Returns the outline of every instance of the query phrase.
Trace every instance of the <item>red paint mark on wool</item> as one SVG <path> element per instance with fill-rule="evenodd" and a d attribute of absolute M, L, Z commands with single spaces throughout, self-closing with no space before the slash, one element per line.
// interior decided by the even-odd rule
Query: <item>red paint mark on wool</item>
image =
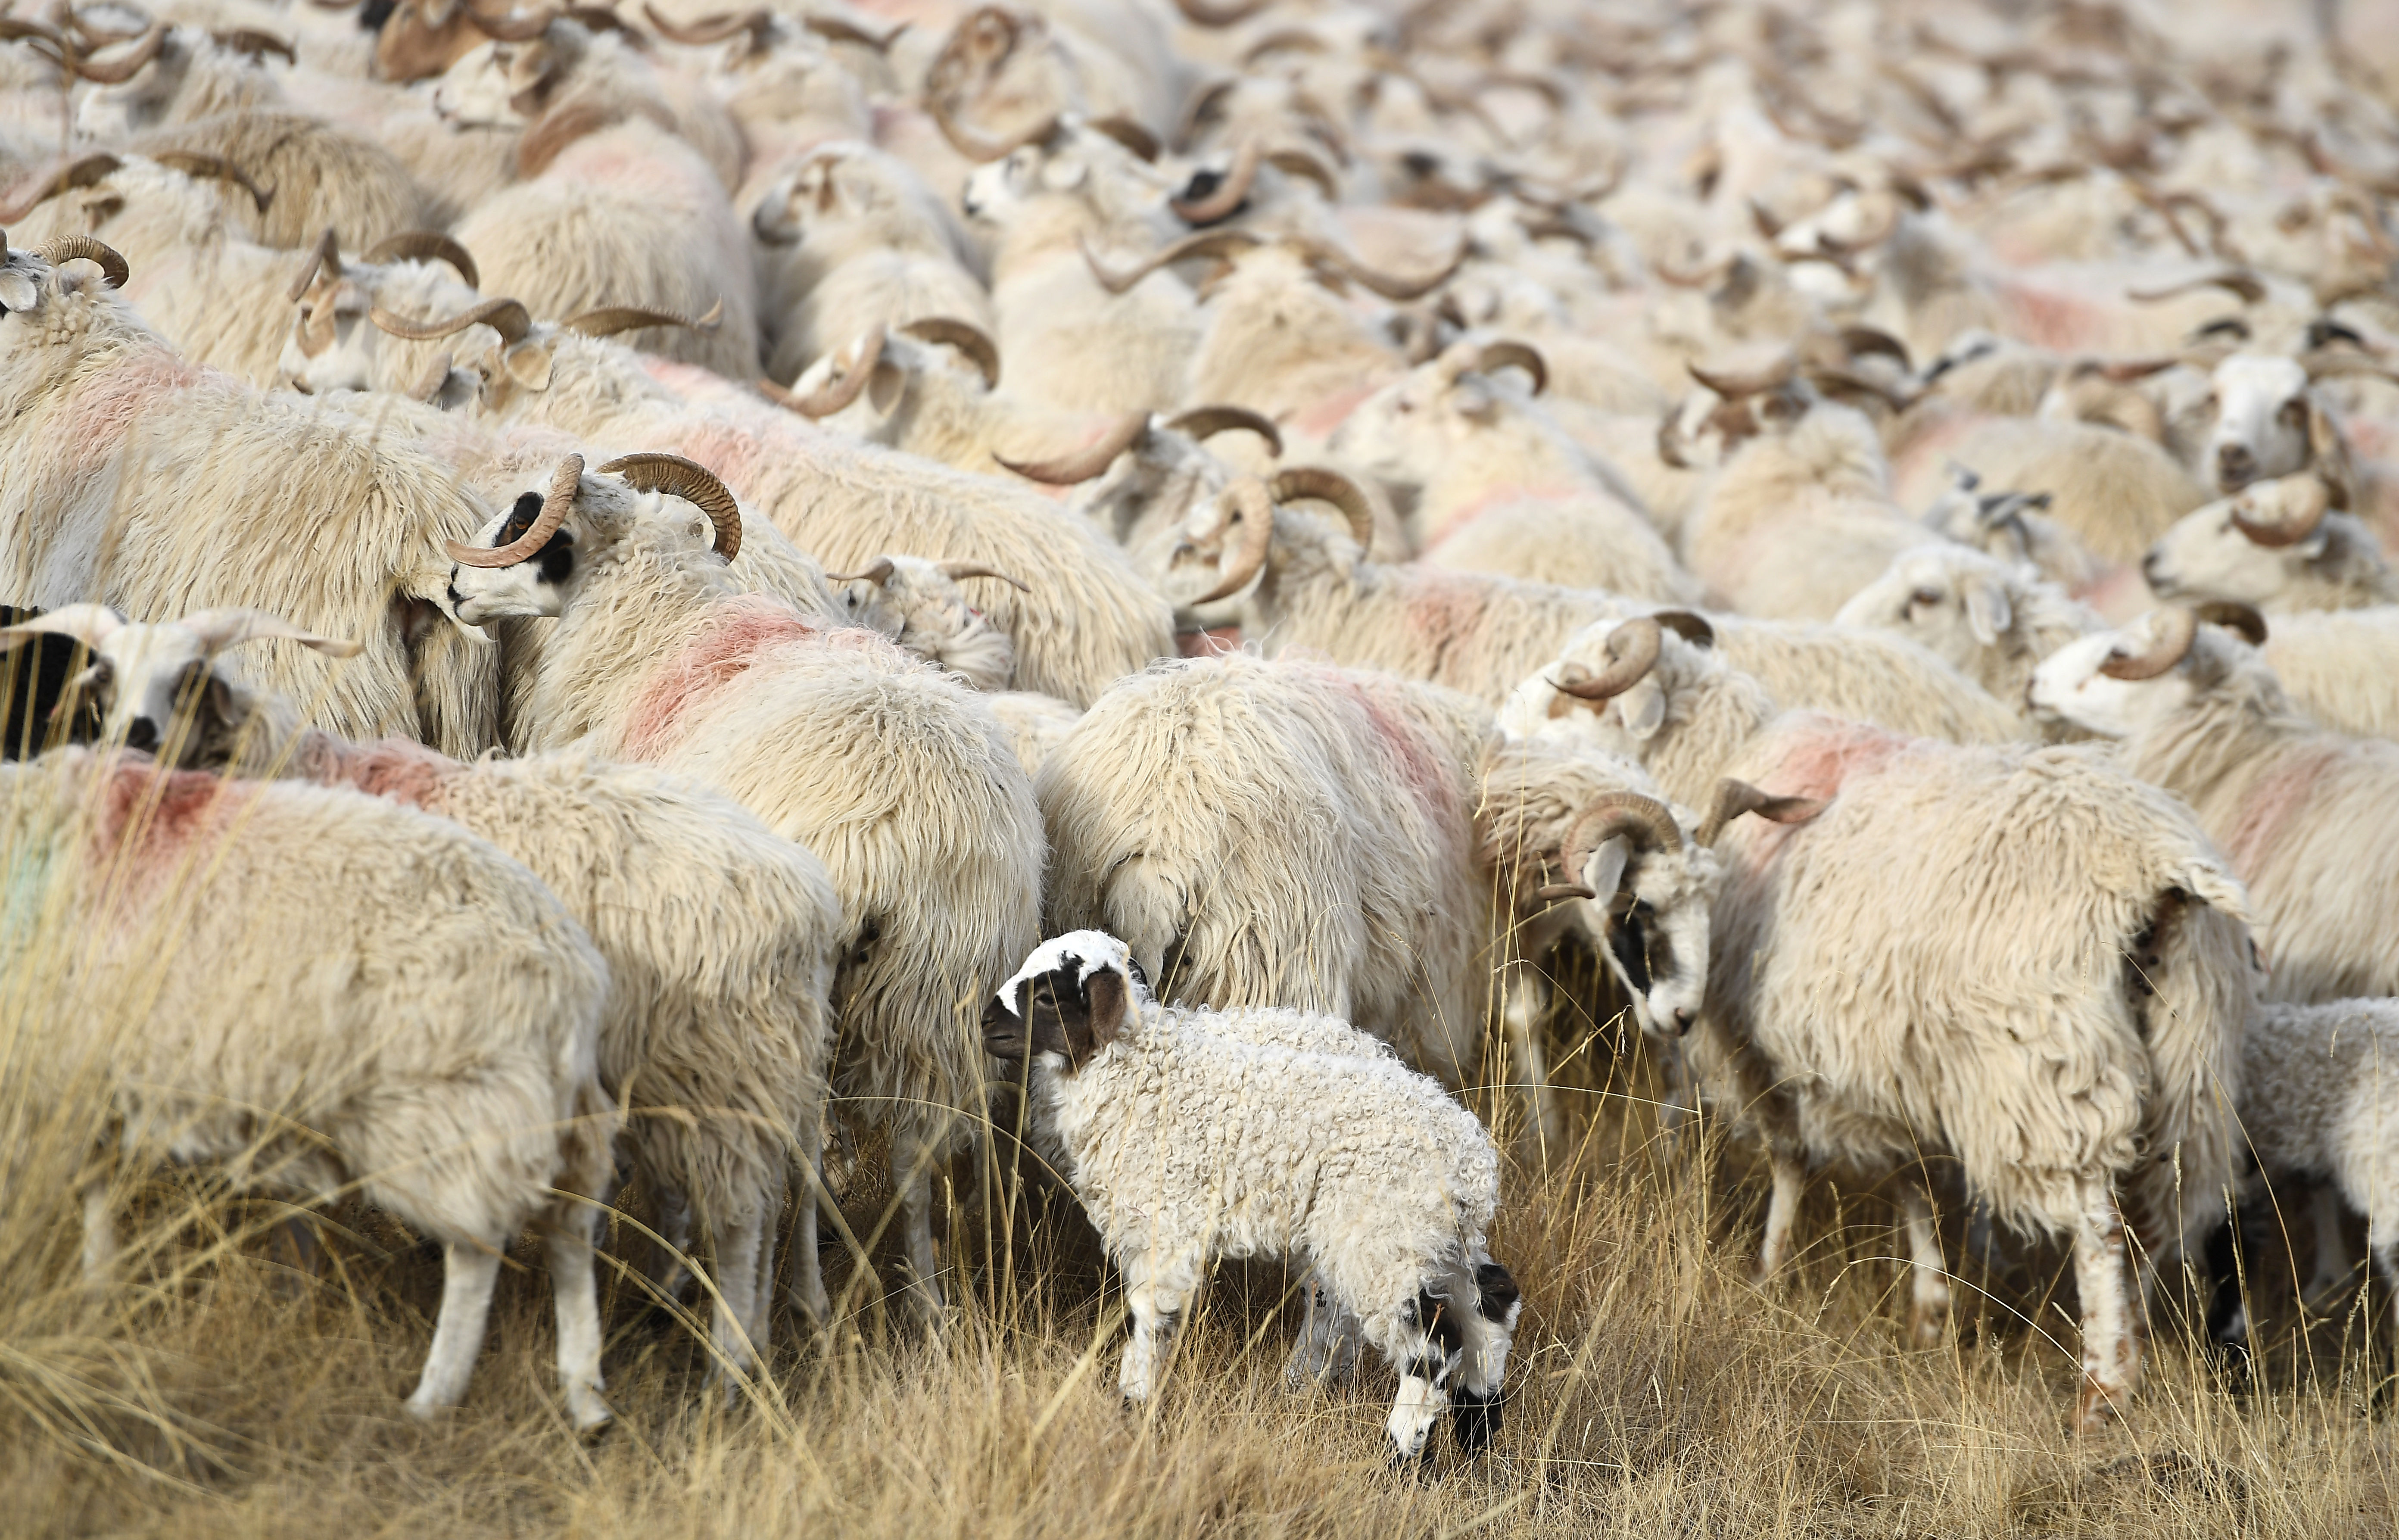
<path fill-rule="evenodd" d="M 1910 739 L 1878 727 L 1831 717 L 1817 717 L 1782 737 L 1783 750 L 1772 771 L 1761 781 L 1761 789 L 1777 796 L 1800 796 L 1824 800 L 1837 795 L 1850 776 L 1877 772 L 1910 743 Z"/>
<path fill-rule="evenodd" d="M 1590 496 L 1589 489 L 1567 484 L 1513 484 L 1486 488 L 1478 497 L 1454 510 L 1437 529 L 1429 532 L 1435 545 L 1463 530 L 1471 521 L 1495 511 L 1531 502 L 1571 501 Z"/>
<path fill-rule="evenodd" d="M 1474 637 L 1484 627 L 1489 585 L 1470 574 L 1455 574 L 1415 566 L 1407 570 L 1408 588 L 1403 611 L 1411 639 L 1436 653 Z"/>
<path fill-rule="evenodd" d="M 373 743 L 354 747 L 344 746 L 332 776 L 369 795 L 384 797 L 412 807 L 439 806 L 448 781 L 462 769 L 457 762 L 408 740 L 386 739 Z"/>
<path fill-rule="evenodd" d="M 1385 755 L 1396 767 L 1399 776 L 1420 805 L 1437 816 L 1458 806 L 1462 793 L 1430 739 L 1429 731 L 1418 724 L 1391 713 L 1375 694 L 1345 673 L 1326 669 L 1320 677 L 1350 698 L 1362 711 Z"/>
<path fill-rule="evenodd" d="M 668 440 L 668 447 L 714 472 L 738 497 L 752 498 L 766 463 L 767 444 L 760 437 L 735 426 L 705 418 L 686 423 Z"/>
<path fill-rule="evenodd" d="M 2297 755 L 2252 785 L 2226 844 L 2239 875 L 2249 878 L 2265 852 L 2279 846 L 2281 831 L 2308 803 L 2321 781 L 2345 755 L 2339 747 L 2331 747 L 2312 753 Z"/>
<path fill-rule="evenodd" d="M 2079 297 L 2004 281 L 1998 285 L 1998 295 L 2007 318 L 2002 332 L 2032 344 L 2065 350 L 2087 349 L 2106 340 L 2108 316 L 2107 310 Z"/>
<path fill-rule="evenodd" d="M 90 859 L 97 869 L 123 871 L 123 894 L 129 901 L 143 895 L 169 876 L 233 814 L 247 805 L 251 793 L 244 784 L 206 771 L 163 771 L 153 764 L 123 764 L 105 770 L 91 835 Z"/>
<path fill-rule="evenodd" d="M 764 653 L 783 644 L 828 637 L 825 629 L 770 599 L 744 596 L 725 602 L 712 612 L 711 622 L 677 654 L 659 664 L 628 713 L 622 745 L 626 756 L 640 759 L 654 757 L 675 741 L 681 719 L 687 711 L 752 666 Z"/>
<path fill-rule="evenodd" d="M 56 441 L 66 448 L 72 468 L 80 471 L 99 465 L 118 450 L 129 431 L 169 397 L 215 375 L 163 348 L 135 355 L 125 363 L 85 380 L 75 388 L 55 430 Z"/>
<path fill-rule="evenodd" d="M 1184 658 L 1203 658 L 1240 650 L 1242 641 L 1242 631 L 1238 625 L 1176 633 L 1177 655 Z"/>
<path fill-rule="evenodd" d="M 1361 386 L 1321 401 L 1290 416 L 1290 424 L 1307 433 L 1320 437 L 1328 435 L 1380 388 L 1380 383 Z"/>

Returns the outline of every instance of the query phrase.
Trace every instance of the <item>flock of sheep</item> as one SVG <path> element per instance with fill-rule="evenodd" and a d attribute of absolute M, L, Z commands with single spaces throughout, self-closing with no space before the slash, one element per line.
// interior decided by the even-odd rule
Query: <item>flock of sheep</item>
<path fill-rule="evenodd" d="M 1669 1126 L 1718 1118 L 1771 1169 L 1760 1273 L 1782 1266 L 1809 1175 L 1899 1181 L 1917 1341 L 1939 1342 L 1950 1309 L 1931 1171 L 1993 1219 L 2070 1246 L 2083 1330 L 2078 1427 L 2119 1412 L 2137 1386 L 2149 1295 L 2264 1178 L 2315 1204 L 2316 1298 L 2344 1283 L 2343 1206 L 2399 1286 L 2399 588 L 2379 537 L 2399 534 L 2398 93 L 2344 7 L 2201 19 L 2112 0 L 1636 4 L 1623 0 L 1069 0 L 756 8 L 427 0 L 23 0 L 1 20 L 0 578 L 18 682 L 0 811 L 5 967 L 55 988 L 56 1063 L 106 1075 L 113 1112 L 85 1185 L 85 1268 L 111 1268 L 117 1171 L 206 1160 L 317 1202 L 355 1194 L 443 1245 L 444 1297 L 413 1411 L 464 1395 L 506 1247 L 530 1226 L 547 1241 L 563 1399 L 577 1427 L 604 1424 L 593 1218 L 636 1178 L 677 1251 L 708 1259 L 719 1372 L 750 1371 L 783 1300 L 824 1323 L 817 1246 L 867 1127 L 886 1129 L 911 1298 L 941 1319 L 933 1192 L 1022 1088 L 1021 1135 L 1081 1202 L 1126 1287 L 1125 1396 L 1150 1395 L 1164 1330 L 1219 1257 L 1290 1255 L 1310 1277 L 1293 1377 L 1347 1373 L 1362 1339 L 1398 1369 L 1391 1451 L 1416 1457 L 1444 1410 L 1469 1452 L 1494 1435 L 1519 1290 L 1489 1249 L 1499 1152 L 1457 1094 L 1510 1086 L 1536 1155 L 1567 1133 L 1548 1082 L 1554 954 L 1586 946 L 1665 1071 Z"/>

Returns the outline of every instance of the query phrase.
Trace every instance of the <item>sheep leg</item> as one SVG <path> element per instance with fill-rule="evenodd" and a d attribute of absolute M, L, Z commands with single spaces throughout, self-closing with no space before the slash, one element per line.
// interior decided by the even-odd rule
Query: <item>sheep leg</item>
<path fill-rule="evenodd" d="M 1931 1198 L 1920 1179 L 1912 1178 L 1903 1183 L 1900 1198 L 1911 1257 L 1911 1296 L 1908 1331 L 1913 1344 L 1921 1348 L 1937 1347 L 1945 1338 L 1953 1303 Z"/>
<path fill-rule="evenodd" d="M 1790 1255 L 1792 1232 L 1804 1186 L 1805 1167 L 1797 1153 L 1777 1141 L 1769 1149 L 1770 1195 L 1758 1262 L 1757 1279 L 1761 1285 L 1770 1281 L 1782 1270 Z"/>
<path fill-rule="evenodd" d="M 794 1168 L 797 1178 L 789 1227 L 793 1276 L 786 1299 L 811 1329 L 823 1329 L 831 1321 L 831 1305 L 823 1284 L 818 1232 L 819 1198 L 815 1154 L 803 1154 Z M 766 1261 L 771 1271 L 771 1255 Z"/>
<path fill-rule="evenodd" d="M 1128 1404 L 1146 1403 L 1153 1391 L 1162 1333 L 1170 1333 L 1194 1286 L 1196 1269 L 1176 1265 L 1154 1269 L 1144 1260 L 1119 1266 L 1125 1280 L 1131 1329 L 1120 1365 L 1119 1388 Z"/>
<path fill-rule="evenodd" d="M 2310 1193 L 2313 1233 L 2314 1266 L 2310 1279 L 2302 1293 L 2302 1302 L 2311 1313 L 2320 1314 L 2346 1282 L 2354 1266 L 2347 1252 L 2343 1229 L 2346 1206 L 2333 1182 L 2319 1179 L 2311 1184 Z"/>
<path fill-rule="evenodd" d="M 83 1278 L 88 1285 L 98 1286 L 104 1284 L 117 1251 L 115 1229 L 105 1179 L 95 1179 L 85 1184 L 82 1190 L 83 1231 L 81 1245 L 81 1267 Z"/>
<path fill-rule="evenodd" d="M 1454 1378 L 1453 1427 L 1462 1453 L 1471 1458 L 1486 1448 L 1500 1427 L 1506 1364 L 1521 1308 L 1521 1295 L 1506 1269 L 1485 1259 L 1471 1275 L 1462 1270 L 1452 1277 L 1450 1299 L 1460 1305 L 1461 1345 Z"/>
<path fill-rule="evenodd" d="M 494 1290 L 501 1267 L 501 1244 L 494 1242 L 471 1244 L 449 1243 L 444 1247 L 444 1288 L 432 1342 L 416 1389 L 406 1404 L 411 1414 L 424 1420 L 457 1403 L 464 1394 L 483 1339 Z"/>
<path fill-rule="evenodd" d="M 687 1197 L 679 1188 L 660 1185 L 657 1191 L 658 1210 L 657 1239 L 652 1243 L 650 1262 L 644 1273 L 664 1299 L 679 1299 L 692 1277 L 683 1260 L 690 1254 L 693 1242 L 693 1216 Z"/>
<path fill-rule="evenodd" d="M 2081 1316 L 2083 1378 L 2074 1420 L 2075 1432 L 2095 1432 L 2113 1414 L 2120 1413 L 2138 1383 L 2141 1367 L 2139 1342 L 2130 1320 L 2125 1235 L 2122 1220 L 2105 1179 L 2086 1179 L 2079 1184 L 2073 1250 Z"/>
<path fill-rule="evenodd" d="M 1330 1297 L 1320 1278 L 1312 1270 L 1306 1281 L 1303 1298 L 1303 1321 L 1299 1338 L 1286 1362 L 1282 1376 L 1287 1388 L 1297 1390 L 1314 1383 L 1344 1383 L 1354 1374 L 1359 1343 L 1357 1320 Z"/>
<path fill-rule="evenodd" d="M 1401 1307 L 1398 1350 L 1390 1356 L 1399 1376 L 1399 1387 L 1387 1422 L 1387 1435 L 1390 1440 L 1389 1464 L 1395 1467 L 1409 1464 L 1426 1454 L 1429 1432 L 1450 1404 L 1445 1384 L 1453 1361 L 1432 1339 L 1432 1321 L 1426 1317 L 1436 1302 L 1428 1294 Z"/>
<path fill-rule="evenodd" d="M 1521 960 L 1508 964 L 1503 979 L 1503 1016 L 1515 1083 L 1527 1101 L 1531 1128 L 1545 1160 L 1552 1150 L 1563 1150 L 1563 1130 L 1547 1078 L 1541 1029 L 1551 1005 L 1549 988 L 1532 964 Z"/>
<path fill-rule="evenodd" d="M 728 1401 L 737 1391 L 737 1377 L 750 1372 L 754 1364 L 751 1332 L 757 1316 L 758 1257 L 764 1248 L 765 1212 L 757 1211 L 718 1235 L 715 1250 L 717 1297 L 711 1328 L 715 1358 L 708 1376 L 709 1383 L 725 1380 Z"/>
<path fill-rule="evenodd" d="M 602 1329 L 598 1311 L 590 1218 L 582 1212 L 580 1203 L 562 1201 L 546 1235 L 549 1267 L 553 1287 L 558 1349 L 558 1372 L 572 1424 L 578 1433 L 590 1434 L 607 1425 L 614 1414 L 600 1393 L 604 1385 L 601 1366 Z M 488 1286 L 482 1302 L 488 1308 Z"/>
<path fill-rule="evenodd" d="M 931 1229 L 932 1183 L 929 1159 L 903 1163 L 895 1143 L 892 1164 L 895 1176 L 905 1173 L 899 1195 L 910 1277 L 909 1294 L 928 1329 L 938 1330 L 942 1324 L 944 1305 Z"/>

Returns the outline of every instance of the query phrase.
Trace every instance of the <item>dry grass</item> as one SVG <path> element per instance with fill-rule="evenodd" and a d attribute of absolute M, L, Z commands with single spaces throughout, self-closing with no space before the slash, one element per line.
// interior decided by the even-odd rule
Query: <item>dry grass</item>
<path fill-rule="evenodd" d="M 147 1183 L 124 1223 L 139 1261 L 101 1298 L 76 1282 L 72 1179 L 91 1108 L 0 1080 L 0 1446 L 10 1452 L 0 1531 L 12 1534 L 512 1534 L 545 1532 L 660 1540 L 685 1533 L 1286 1535 L 2129 1533 L 2389 1536 L 2399 1525 L 2390 1427 L 2363 1411 L 2368 1363 L 2353 1312 L 2281 1355 L 2272 1394 L 2237 1402 L 2162 1321 L 2148 1385 L 2127 1425 L 2092 1440 L 2065 1434 L 2075 1333 L 2053 1258 L 2035 1258 L 2028 1285 L 1982 1297 L 1973 1267 L 1959 1281 L 1971 1345 L 1904 1352 L 1892 1213 L 1873 1194 L 1814 1192 L 1797 1276 L 1765 1293 L 1746 1280 L 1756 1186 L 1734 1156 L 1698 1179 L 1670 1178 L 1651 1141 L 1645 1072 L 1597 1033 L 1570 1062 L 1582 1144 L 1539 1168 L 1519 1160 L 1495 1245 L 1527 1291 L 1505 1431 L 1487 1460 L 1460 1468 L 1442 1432 L 1434 1480 L 1386 1472 L 1377 1449 L 1391 1381 L 1376 1365 L 1354 1387 L 1294 1397 L 1278 1383 L 1294 1315 L 1280 1268 L 1227 1268 L 1191 1323 L 1155 1411 L 1130 1416 L 1113 1392 L 1118 1299 L 1071 1212 L 1034 1200 L 1013 1208 L 1009 1245 L 990 1238 L 1002 1206 L 966 1199 L 951 1206 L 956 1323 L 938 1346 L 865 1306 L 868 1277 L 832 1258 L 851 1311 L 836 1342 L 783 1342 L 755 1396 L 731 1408 L 699 1389 L 706 1362 L 697 1338 L 620 1268 L 610 1282 L 608 1366 L 619 1425 L 590 1447 L 571 1436 L 550 1383 L 549 1290 L 536 1264 L 510 1269 L 468 1405 L 429 1428 L 400 1414 L 438 1298 L 439 1260 L 371 1215 L 350 1214 L 322 1277 L 294 1274 L 267 1243 L 280 1208 L 173 1177 Z M 880 1197 L 860 1189 L 849 1217 L 870 1232 Z M 0 1031 L 14 1071 L 26 1037 Z M 616 1251 L 642 1245 L 621 1223 Z"/>

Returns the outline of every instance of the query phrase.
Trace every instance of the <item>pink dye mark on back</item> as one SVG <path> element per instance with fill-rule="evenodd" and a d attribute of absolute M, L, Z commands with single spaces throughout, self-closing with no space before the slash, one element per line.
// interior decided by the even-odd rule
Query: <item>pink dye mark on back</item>
<path fill-rule="evenodd" d="M 147 763 L 123 763 L 106 768 L 90 836 L 89 859 L 94 870 L 121 870 L 124 895 L 128 902 L 146 894 L 176 869 L 184 858 L 204 850 L 207 840 L 247 804 L 252 792 L 242 783 L 205 771 L 167 771 Z"/>
<path fill-rule="evenodd" d="M 1512 484 L 1485 488 L 1480 496 L 1457 508 L 1437 528 L 1428 531 L 1428 537 L 1434 546 L 1463 530 L 1476 519 L 1499 511 L 1529 503 L 1573 501 L 1594 496 L 1591 489 L 1568 484 Z"/>
<path fill-rule="evenodd" d="M 1307 433 L 1320 437 L 1328 435 L 1337 428 L 1369 398 L 1381 388 L 1381 381 L 1361 386 L 1318 402 L 1299 412 L 1290 415 L 1290 424 Z"/>
<path fill-rule="evenodd" d="M 1760 782 L 1760 789 L 1777 796 L 1800 796 L 1824 800 L 1837 795 L 1850 776 L 1877 773 L 1913 742 L 1909 738 L 1873 725 L 1812 714 L 1779 735 L 1783 748 L 1771 771 Z"/>
<path fill-rule="evenodd" d="M 1418 646 L 1429 650 L 1437 662 L 1449 649 L 1471 640 L 1484 628 L 1490 583 L 1472 575 L 1411 566 L 1406 571 L 1403 612 L 1409 635 Z"/>
<path fill-rule="evenodd" d="M 66 450 L 72 470 L 85 471 L 102 463 L 120 449 L 132 428 L 148 418 L 168 397 L 193 387 L 213 374 L 163 348 L 137 353 L 119 366 L 88 378 L 74 390 L 55 429 L 55 441 Z M 224 407 L 232 412 L 234 403 L 228 400 Z"/>
<path fill-rule="evenodd" d="M 411 741 L 387 738 L 370 744 L 343 747 L 326 781 L 346 784 L 370 795 L 384 797 L 410 807 L 438 809 L 443 803 L 446 783 L 464 769 L 459 763 Z"/>
<path fill-rule="evenodd" d="M 1438 818 L 1456 809 L 1463 797 L 1426 728 L 1390 711 L 1374 692 L 1342 671 L 1311 667 L 1307 670 L 1354 702 L 1362 709 L 1385 756 L 1395 765 L 1401 779 L 1418 804 Z"/>
<path fill-rule="evenodd" d="M 2074 295 L 2003 281 L 1996 287 L 2006 319 L 2005 332 L 2029 343 L 2061 350 L 2089 349 L 2105 342 L 2108 330 L 2108 311 Z"/>
<path fill-rule="evenodd" d="M 2225 842 L 2239 876 L 2250 878 L 2266 853 L 2278 846 L 2283 829 L 2309 802 L 2321 781 L 2346 755 L 2338 746 L 2296 755 L 2253 784 L 2243 800 L 2238 819 Z"/>
<path fill-rule="evenodd" d="M 784 644 L 826 638 L 826 629 L 769 598 L 746 596 L 726 601 L 712 611 L 710 621 L 679 653 L 658 664 L 628 712 L 621 750 L 630 759 L 655 758 L 676 741 L 684 715 L 759 661 L 763 655 Z"/>

